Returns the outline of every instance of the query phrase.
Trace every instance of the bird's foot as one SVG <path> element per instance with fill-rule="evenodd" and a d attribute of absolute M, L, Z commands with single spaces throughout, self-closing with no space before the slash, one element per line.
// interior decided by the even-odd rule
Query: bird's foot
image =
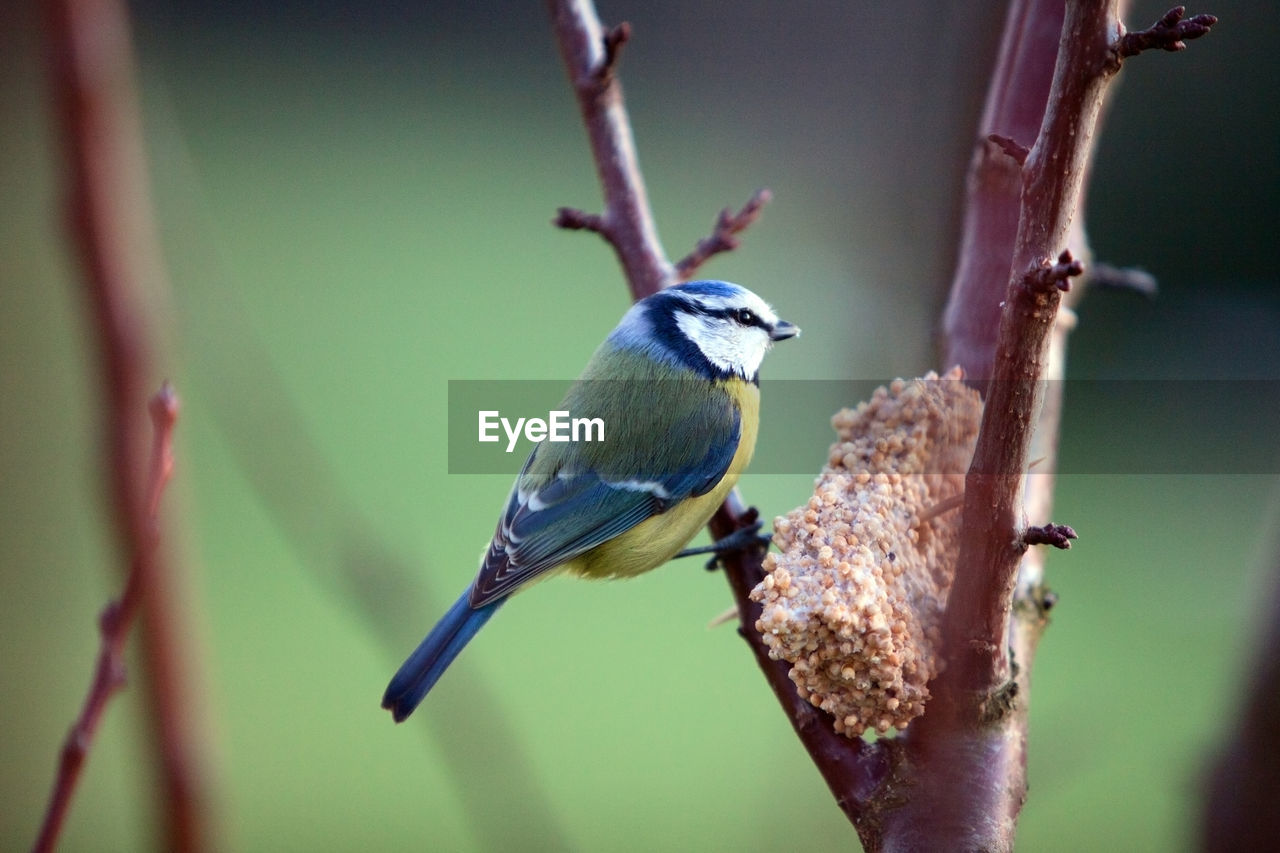
<path fill-rule="evenodd" d="M 767 549 L 771 541 L 771 534 L 761 534 L 762 522 L 756 521 L 752 524 L 741 528 L 707 546 L 684 549 L 676 554 L 676 558 L 709 554 L 713 555 L 706 565 L 708 571 L 717 570 L 721 558 L 726 554 L 747 551 L 757 548 Z"/>

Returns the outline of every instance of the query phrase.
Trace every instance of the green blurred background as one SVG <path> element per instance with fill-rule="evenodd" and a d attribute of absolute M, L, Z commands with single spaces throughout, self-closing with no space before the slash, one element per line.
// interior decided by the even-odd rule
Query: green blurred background
<path fill-rule="evenodd" d="M 444 405 L 448 379 L 571 378 L 627 305 L 613 256 L 596 237 L 551 228 L 556 206 L 599 207 L 593 167 L 541 4 L 148 3 L 134 5 L 148 146 L 173 295 L 155 306 L 171 342 L 164 366 L 183 398 L 177 478 L 166 499 L 193 607 L 224 846 L 228 849 L 847 849 L 856 842 L 733 630 L 704 627 L 731 602 L 722 578 L 682 564 L 626 584 L 547 583 L 495 618 L 408 725 L 394 727 L 377 702 L 392 670 L 471 577 L 509 483 L 501 476 L 447 476 Z M 678 257 L 709 229 L 714 213 L 767 184 L 777 198 L 737 253 L 716 259 L 704 272 L 754 287 L 806 333 L 769 357 L 768 378 L 884 378 L 936 368 L 931 346 L 954 252 L 962 176 L 1003 14 L 999 3 L 757 3 L 604 3 L 601 15 L 635 25 L 621 68 L 643 166 L 668 253 Z M 1024 850 L 1185 850 L 1197 821 L 1199 776 L 1211 746 L 1230 734 L 1277 547 L 1270 530 L 1278 514 L 1275 455 L 1263 455 L 1254 474 L 1203 476 L 1133 472 L 1062 477 L 1053 518 L 1081 531 L 1078 547 L 1051 559 L 1049 581 L 1062 597 L 1036 666 Z M 96 652 L 95 615 L 121 584 L 103 500 L 93 340 L 60 223 L 58 171 L 36 7 L 13 2 L 0 21 L 0 465 L 0 848 L 22 848 L 33 840 L 61 740 L 82 699 Z M 1095 292 L 1082 305 L 1069 368 L 1072 378 L 1280 379 L 1280 300 L 1274 256 L 1280 198 L 1280 33 L 1272 3 L 1223 1 L 1208 7 L 1223 23 L 1183 55 L 1147 55 L 1127 65 L 1101 139 L 1087 218 L 1098 257 L 1155 273 L 1161 298 Z M 136 690 L 110 706 L 65 832 L 67 850 L 130 850 L 156 843 L 152 775 Z M 1163 439 L 1116 428 L 1137 416 L 1120 405 L 1109 411 L 1068 411 L 1062 464 L 1085 471 L 1094 446 Z M 812 474 L 747 476 L 743 493 L 770 518 L 805 500 Z M 1259 434 L 1272 435 L 1277 413 L 1241 405 Z M 1129 19 L 1145 26 L 1165 7 L 1142 1 Z"/>

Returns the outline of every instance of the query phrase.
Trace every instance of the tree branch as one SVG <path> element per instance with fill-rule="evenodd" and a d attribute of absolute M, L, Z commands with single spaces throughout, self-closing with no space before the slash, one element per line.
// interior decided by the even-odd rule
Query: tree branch
<path fill-rule="evenodd" d="M 904 805 L 883 817 L 887 836 L 925 848 L 1012 850 L 1016 820 L 1026 793 L 1025 764 L 1030 668 L 1053 598 L 1042 588 L 1042 553 L 1026 547 L 1037 542 L 1066 546 L 1075 532 L 1058 525 L 1026 529 L 1026 516 L 1045 518 L 1050 508 L 1060 406 L 1057 388 L 1046 400 L 1045 379 L 1060 378 L 1070 314 L 1058 312 L 1071 278 L 1083 270 L 1066 249 L 1067 239 L 1080 239 L 1079 206 L 1107 85 L 1119 67 L 1116 38 L 1122 33 L 1117 0 L 1079 0 L 1067 4 L 1022 0 L 1013 4 L 983 119 L 985 133 L 971 168 L 966 221 L 957 271 L 944 319 L 947 363 L 959 363 L 986 392 L 982 427 L 966 484 L 958 567 L 942 625 L 948 667 L 934 683 L 930 706 L 904 739 L 900 777 L 908 788 Z M 1042 113 L 1034 143 L 1023 153 L 1028 128 L 1037 110 Z M 1052 43 L 1043 27 L 1047 21 L 1061 21 L 1059 38 Z M 1034 477 L 1026 477 L 1031 458 L 1043 459 Z M 1052 82 L 1046 90 L 1046 63 L 1054 64 Z"/>
<path fill-rule="evenodd" d="M 762 605 L 750 598 L 751 591 L 764 579 L 763 561 L 766 549 L 723 555 L 721 564 L 733 594 L 739 617 L 738 633 L 746 641 L 775 696 L 841 809 L 861 835 L 867 823 L 868 809 L 874 792 L 886 779 L 891 765 L 883 742 L 872 744 L 857 738 L 851 739 L 835 731 L 833 717 L 801 698 L 790 676 L 791 663 L 784 659 L 772 659 L 768 647 L 755 627 L 762 614 Z M 744 508 L 735 489 L 726 502 L 711 520 L 710 527 L 713 539 L 720 539 L 755 522 L 757 510 Z"/>
<path fill-rule="evenodd" d="M 1226 740 L 1205 776 L 1206 800 L 1201 818 L 1201 849 L 1210 853 L 1268 849 L 1280 835 L 1280 811 L 1274 807 L 1280 800 L 1280 552 L 1272 556 L 1272 580 L 1274 584 L 1269 610 L 1263 614 L 1265 627 L 1259 640 L 1248 673 L 1248 698 L 1236 705 L 1233 725 L 1223 730 Z M 1278 519 L 1273 512 L 1272 531 L 1276 530 Z"/>
<path fill-rule="evenodd" d="M 956 578 L 944 618 L 943 635 L 948 661 L 926 713 L 905 736 L 872 744 L 832 736 L 831 721 L 799 700 L 782 663 L 771 660 L 753 625 L 760 612 L 747 596 L 763 576 L 758 553 L 729 557 L 724 565 L 744 622 L 741 630 L 795 728 L 867 848 L 1010 849 L 1025 790 L 1026 715 L 1030 665 L 1054 597 L 1041 586 L 1040 551 L 1026 549 L 1036 542 L 1066 547 L 1075 532 L 1061 524 L 1026 530 L 1023 513 L 1049 514 L 1060 399 L 1045 395 L 1043 379 L 1060 371 L 1071 312 L 1058 312 L 1070 281 L 1084 268 L 1067 250 L 1068 235 L 1083 241 L 1077 214 L 1106 86 L 1126 54 L 1203 35 L 1171 13 L 1143 37 L 1123 40 L 1117 0 L 1080 0 L 1063 9 L 1062 0 L 1013 0 L 983 116 L 984 135 L 971 165 L 966 218 L 957 270 L 944 319 L 946 364 L 959 364 L 987 392 L 983 423 L 964 495 L 964 525 Z M 600 32 L 593 10 L 584 3 L 552 3 L 564 55 L 586 119 L 608 201 L 616 175 L 605 166 L 632 158 L 629 135 L 622 146 L 597 145 L 600 103 L 622 110 L 615 79 L 575 60 L 586 52 L 568 46 L 565 33 Z M 652 291 L 625 260 L 633 244 L 619 237 L 610 204 L 599 221 L 579 212 L 561 213 L 563 225 L 598 230 L 615 246 L 637 297 Z M 746 514 L 735 494 L 711 523 L 717 538 L 743 526 Z M 725 213 L 712 237 L 690 255 L 690 264 L 732 239 L 731 217 Z M 1023 492 L 1030 458 L 1049 460 L 1037 470 L 1037 487 Z M 670 269 L 658 253 L 649 259 L 649 268 Z M 565 23 L 575 14 L 588 20 L 574 28 Z M 1212 25 L 1210 16 L 1198 16 L 1196 26 Z"/>
<path fill-rule="evenodd" d="M 69 806 L 103 714 L 109 701 L 126 683 L 124 649 L 138 610 L 140 561 L 135 559 L 121 597 L 104 608 L 99 618 L 101 641 L 95 672 L 81 711 L 63 746 L 56 777 L 39 835 L 33 849 L 41 853 L 54 850 L 69 810 Z M 173 469 L 172 436 L 179 409 L 179 400 L 166 382 L 149 403 L 153 432 L 153 441 L 147 491 L 147 510 L 153 529 L 158 537 L 158 509 L 160 499 Z M 148 550 L 154 552 L 156 542 L 154 538 Z"/>
<path fill-rule="evenodd" d="M 604 192 L 605 209 L 602 215 L 594 216 L 563 207 L 554 221 L 559 227 L 584 228 L 600 233 L 613 247 L 636 300 L 656 292 L 674 281 L 675 271 L 667 259 L 652 216 L 635 149 L 629 118 L 624 106 L 621 85 L 615 72 L 620 52 L 631 32 L 627 23 L 605 32 L 590 0 L 549 0 L 548 4 L 557 41 L 585 123 L 598 176 Z"/>
<path fill-rule="evenodd" d="M 50 0 L 48 37 L 69 173 L 71 229 L 85 273 L 86 292 L 101 354 L 106 456 L 109 463 L 109 498 L 143 624 L 142 657 L 167 825 L 167 848 L 177 850 L 197 850 L 210 840 L 196 727 L 192 663 L 186 648 L 190 635 L 180 607 L 175 570 L 157 546 L 147 491 L 148 438 L 137 417 L 154 382 L 153 347 L 146 319 L 152 294 L 144 286 L 159 287 L 163 280 L 150 207 L 126 8 L 121 0 Z"/>
<path fill-rule="evenodd" d="M 1202 14 L 1184 20 L 1185 6 L 1179 6 L 1172 9 L 1153 25 L 1145 30 L 1127 33 L 1119 38 L 1114 47 L 1116 55 L 1121 58 L 1133 56 L 1150 49 L 1158 49 L 1174 52 L 1186 49 L 1185 41 L 1200 38 L 1208 33 L 1217 20 L 1214 15 Z"/>
<path fill-rule="evenodd" d="M 614 66 L 617 50 L 607 50 L 597 14 L 589 0 L 551 0 L 550 5 L 556 36 L 579 101 L 606 198 L 606 213 L 601 217 L 570 209 L 561 209 L 555 223 L 561 227 L 588 229 L 600 233 L 614 248 L 626 274 L 633 298 L 639 299 L 672 282 L 677 274 L 658 243 L 639 169 L 635 165 L 634 147 Z M 869 794 L 883 778 L 887 765 L 882 748 L 835 733 L 829 717 L 798 697 L 786 663 L 772 660 L 755 626 L 761 607 L 749 599 L 750 590 L 763 578 L 762 551 L 728 556 L 722 563 L 740 613 L 740 634 L 746 640 L 787 716 L 842 809 L 856 826 L 862 819 Z M 710 238 L 703 241 L 681 262 L 681 276 L 690 274 L 714 254 L 734 248 L 737 234 L 753 222 L 771 195 L 761 189 L 736 216 L 723 211 Z M 709 524 L 714 539 L 754 523 L 756 512 L 746 509 L 736 488 Z"/>
<path fill-rule="evenodd" d="M 772 199 L 772 193 L 766 188 L 759 189 L 735 215 L 730 208 L 723 209 L 718 217 L 711 235 L 698 242 L 692 251 L 675 265 L 677 277 L 683 281 L 691 280 L 698 269 L 714 255 L 734 250 L 740 245 L 736 235 L 745 230 L 759 218 L 765 205 Z"/>

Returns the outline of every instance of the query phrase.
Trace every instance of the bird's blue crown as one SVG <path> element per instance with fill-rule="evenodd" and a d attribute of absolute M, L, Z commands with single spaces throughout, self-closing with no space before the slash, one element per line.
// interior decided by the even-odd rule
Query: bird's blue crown
<path fill-rule="evenodd" d="M 621 349 L 637 350 L 660 362 L 682 370 L 689 370 L 708 379 L 726 379 L 734 373 L 712 363 L 699 346 L 679 327 L 678 318 L 681 314 L 705 314 L 709 312 L 701 297 L 723 300 L 731 299 L 742 289 L 730 283 L 718 281 L 697 281 L 667 288 L 636 303 L 609 337 L 611 343 Z"/>

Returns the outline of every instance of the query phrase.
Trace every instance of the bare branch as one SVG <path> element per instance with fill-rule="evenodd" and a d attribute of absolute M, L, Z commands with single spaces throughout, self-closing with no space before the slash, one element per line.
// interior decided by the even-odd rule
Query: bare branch
<path fill-rule="evenodd" d="M 1126 33 L 1117 40 L 1114 49 L 1118 57 L 1123 58 L 1134 56 L 1146 50 L 1157 49 L 1174 52 L 1186 49 L 1185 41 L 1197 39 L 1207 34 L 1218 20 L 1213 14 L 1201 14 L 1185 19 L 1185 6 L 1177 6 L 1168 11 L 1161 19 L 1145 30 Z"/>
<path fill-rule="evenodd" d="M 621 88 L 615 72 L 620 50 L 631 34 L 626 23 L 604 32 L 591 0 L 548 0 L 555 35 L 582 113 L 603 192 L 605 209 L 597 218 L 573 210 L 566 220 L 564 208 L 556 220 L 558 226 L 597 231 L 612 245 L 627 278 L 634 300 L 652 294 L 673 281 L 676 275 L 662 247 L 649 205 Z M 564 224 L 589 221 L 595 224 Z"/>
<path fill-rule="evenodd" d="M 992 74 L 968 178 L 962 236 L 951 291 L 943 317 L 943 365 L 961 365 L 971 382 L 991 378 L 1001 306 L 1006 294 L 1014 245 L 1018 230 L 1023 163 L 1040 130 L 1053 76 L 1064 11 L 1062 0 L 1011 0 L 995 68 Z"/>
<path fill-rule="evenodd" d="M 166 848 L 183 851 L 199 849 L 211 840 L 204 802 L 199 736 L 196 730 L 193 663 L 187 648 L 192 633 L 184 623 L 175 567 L 158 548 L 147 486 L 148 438 L 137 417 L 156 378 L 147 318 L 153 302 L 165 289 L 150 207 L 126 5 L 120 0 L 55 0 L 49 3 L 49 46 L 69 173 L 69 212 L 101 356 L 106 454 L 109 464 L 109 499 L 144 628 L 141 650 L 146 674 L 147 702 L 167 821 Z"/>
<path fill-rule="evenodd" d="M 1150 273 L 1142 269 L 1130 267 L 1120 267 L 1095 261 L 1089 268 L 1087 279 L 1090 287 L 1113 290 L 1128 290 L 1153 299 L 1157 294 L 1159 289 L 1158 280 Z"/>
<path fill-rule="evenodd" d="M 1050 523 L 1042 526 L 1034 527 L 1029 527 L 1023 532 L 1022 543 L 1027 546 L 1042 545 L 1048 545 L 1061 550 L 1071 549 L 1071 541 L 1078 538 L 1074 529 L 1069 526 Z"/>
<path fill-rule="evenodd" d="M 1027 272 L 1023 278 L 1024 286 L 1034 291 L 1045 292 L 1055 289 L 1065 292 L 1070 289 L 1070 278 L 1082 275 L 1084 268 L 1082 264 L 1073 258 L 1070 250 L 1062 250 L 1056 263 L 1044 259 L 1039 266 Z"/>
<path fill-rule="evenodd" d="M 605 55 L 604 60 L 597 72 L 602 81 L 606 82 L 614 73 L 619 62 L 622 49 L 630 38 L 631 30 L 629 22 L 624 21 L 606 31 L 604 35 L 604 41 Z"/>
<path fill-rule="evenodd" d="M 995 144 L 1005 154 L 1020 166 L 1024 164 L 1029 153 L 1030 149 L 1011 138 L 997 133 L 987 134 L 987 140 Z"/>
<path fill-rule="evenodd" d="M 553 222 L 556 227 L 568 230 L 586 230 L 598 233 L 610 240 L 611 231 L 602 216 L 588 213 L 579 209 L 566 207 L 560 207 Z"/>
<path fill-rule="evenodd" d="M 1274 807 L 1280 800 L 1280 556 L 1279 552 L 1272 556 L 1271 568 L 1273 588 L 1267 610 L 1262 613 L 1264 628 L 1254 649 L 1245 674 L 1248 682 L 1242 694 L 1233 694 L 1232 725 L 1223 729 L 1224 741 L 1203 780 L 1207 796 L 1201 819 L 1201 849 L 1210 853 L 1268 849 L 1280 833 L 1280 811 Z M 1279 520 L 1273 512 L 1271 529 L 1276 531 Z"/>
<path fill-rule="evenodd" d="M 765 205 L 772 199 L 772 193 L 766 188 L 759 189 L 735 215 L 730 208 L 723 209 L 718 217 L 711 235 L 698 242 L 694 249 L 676 264 L 676 275 L 681 280 L 690 280 L 701 266 L 716 254 L 732 251 L 739 246 L 738 236 L 759 218 Z"/>
<path fill-rule="evenodd" d="M 94 676 L 80 713 L 63 746 L 56 777 L 39 835 L 33 849 L 42 853 L 54 850 L 84 765 L 108 702 L 126 683 L 124 649 L 138 610 L 139 570 L 140 561 L 135 560 L 121 598 L 104 607 L 99 619 L 101 642 Z M 149 404 L 154 435 L 147 491 L 148 514 L 153 526 L 157 524 L 159 501 L 173 470 L 172 436 L 179 409 L 178 399 L 169 384 L 165 383 Z"/>
<path fill-rule="evenodd" d="M 1066 248 L 1067 240 L 1083 240 L 1078 210 L 1107 85 L 1119 66 L 1113 35 L 1121 31 L 1117 0 L 1077 0 L 1064 5 L 1050 0 L 1014 0 L 983 117 L 983 134 L 972 164 L 961 252 L 945 318 L 947 364 L 958 363 L 985 392 L 983 424 L 965 486 L 963 528 L 956 577 L 945 611 L 943 633 L 949 666 L 930 686 L 934 694 L 925 713 L 902 740 L 904 762 L 894 766 L 905 803 L 879 816 L 885 837 L 922 848 L 1011 850 L 1017 817 L 1024 799 L 1029 675 L 1038 642 L 1056 597 L 1042 585 L 1042 549 L 1027 549 L 1033 543 L 1068 547 L 1075 531 L 1059 524 L 1023 530 L 1026 516 L 1045 518 L 1050 509 L 1060 407 L 1057 389 L 1046 395 L 1046 378 L 1060 378 L 1070 313 L 1058 314 L 1071 279 L 1084 271 Z M 1173 44 L 1167 33 L 1147 36 L 1148 46 Z M 1032 458 L 1045 460 L 1034 478 L 1025 478 Z M 1026 152 L 1016 140 L 1034 138 L 1035 144 Z M 1046 64 L 1056 55 L 1051 85 Z M 1177 23 L 1166 16 L 1165 30 Z"/>
<path fill-rule="evenodd" d="M 795 731 L 835 798 L 837 804 L 860 832 L 870 807 L 872 794 L 886 778 L 890 768 L 886 742 L 870 743 L 857 738 L 851 739 L 835 731 L 832 717 L 800 697 L 790 676 L 791 663 L 785 659 L 771 659 L 768 647 L 755 627 L 762 614 L 762 605 L 750 598 L 750 592 L 764 579 L 763 562 L 765 550 L 728 554 L 721 558 L 726 578 L 733 593 L 740 620 L 738 633 L 746 642 Z M 753 524 L 758 514 L 754 508 L 744 508 L 735 490 L 709 523 L 713 538 L 720 539 Z"/>
<path fill-rule="evenodd" d="M 599 22 L 590 0 L 551 0 L 550 6 L 561 51 L 579 100 L 606 199 L 606 213 L 598 217 L 571 209 L 561 209 L 555 224 L 565 227 L 593 230 L 604 235 L 617 252 L 635 299 L 642 298 L 673 281 L 676 274 L 657 239 L 642 180 L 635 159 L 627 117 L 616 75 L 599 71 L 616 61 L 616 46 L 611 53 L 601 35 Z M 829 717 L 798 697 L 786 661 L 772 661 L 755 625 L 761 607 L 749 599 L 750 592 L 763 577 L 761 552 L 727 556 L 722 562 L 740 614 L 740 634 L 746 640 L 788 718 L 849 819 L 857 825 L 864 817 L 870 794 L 883 779 L 888 765 L 885 748 L 837 735 Z M 721 213 L 714 234 L 681 263 L 688 274 L 717 251 L 727 250 L 735 235 L 757 218 L 769 195 L 763 189 L 736 215 Z M 735 488 L 709 524 L 716 539 L 755 523 L 756 513 L 746 508 Z"/>

